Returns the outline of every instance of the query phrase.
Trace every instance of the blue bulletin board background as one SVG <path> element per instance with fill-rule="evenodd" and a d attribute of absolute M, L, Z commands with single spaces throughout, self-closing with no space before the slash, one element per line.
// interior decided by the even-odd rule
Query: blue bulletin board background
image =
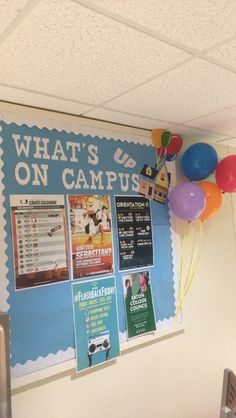
<path fill-rule="evenodd" d="M 36 126 L 18 125 L 14 123 L 1 122 L 2 129 L 1 134 L 2 141 L 1 146 L 2 152 L 5 219 L 7 265 L 8 271 L 7 278 L 8 282 L 7 289 L 9 293 L 8 298 L 11 332 L 11 362 L 13 369 L 18 364 L 26 366 L 20 370 L 22 374 L 28 373 L 27 364 L 39 358 L 65 351 L 70 347 L 74 348 L 74 337 L 71 280 L 59 283 L 16 291 L 14 284 L 14 267 L 12 234 L 10 216 L 10 195 L 64 195 L 66 204 L 66 194 L 109 194 L 111 203 L 113 234 L 114 258 L 114 274 L 116 283 L 120 337 L 121 341 L 125 340 L 126 330 L 122 283 L 122 275 L 118 270 L 118 257 L 117 234 L 114 195 L 138 195 L 131 177 L 134 173 L 138 176 L 144 164 L 154 165 L 156 160 L 154 148 L 150 145 L 143 145 L 131 142 L 73 133 L 55 129 L 40 128 Z M 173 260 L 169 213 L 167 204 L 151 203 L 152 227 L 154 251 L 154 266 L 147 268 L 150 272 L 155 312 L 157 323 L 164 321 L 174 316 L 175 312 L 175 292 L 173 278 Z M 35 158 L 35 152 L 34 141 L 30 142 L 28 156 L 23 152 L 17 154 L 13 135 L 20 135 L 19 143 L 23 142 L 23 136 L 49 138 L 48 155 L 52 156 L 58 139 L 65 153 L 67 141 L 81 143 L 81 150 L 78 154 L 78 161 L 70 161 L 67 150 L 67 161 Z M 107 179 L 104 173 L 104 190 L 76 189 L 71 181 L 76 178 L 81 168 L 89 184 L 89 170 L 106 172 L 111 171 L 117 174 L 117 181 L 112 182 L 112 190 L 107 190 Z M 47 164 L 47 184 L 33 185 L 33 175 L 32 164 Z M 15 175 L 15 169 L 20 160 L 29 166 L 30 174 L 30 181 L 24 185 L 19 184 Z M 118 148 L 131 157 L 136 163 L 134 168 L 130 168 L 116 162 L 113 157 Z M 127 191 L 122 190 L 119 179 L 118 173 L 128 174 L 129 185 Z M 67 187 L 62 180 L 62 173 L 65 168 L 72 170 L 67 178 L 68 182 Z M 92 155 L 88 150 L 88 145 L 93 146 L 97 156 Z"/>

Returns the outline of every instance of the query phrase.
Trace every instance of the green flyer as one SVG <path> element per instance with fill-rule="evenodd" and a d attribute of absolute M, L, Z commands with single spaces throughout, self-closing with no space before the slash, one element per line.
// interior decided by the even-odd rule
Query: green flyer
<path fill-rule="evenodd" d="M 156 324 L 154 310 L 153 306 L 151 286 L 150 277 L 149 271 L 142 271 L 124 275 L 122 276 L 125 302 L 126 315 L 127 329 L 128 339 L 151 332 L 156 330 Z"/>

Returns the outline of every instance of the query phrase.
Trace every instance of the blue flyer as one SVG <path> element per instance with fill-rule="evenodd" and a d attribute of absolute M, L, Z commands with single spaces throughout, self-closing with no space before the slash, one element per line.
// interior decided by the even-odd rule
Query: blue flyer
<path fill-rule="evenodd" d="M 115 281 L 113 276 L 105 278 L 74 283 L 72 287 L 74 322 L 77 372 L 96 366 L 120 356 L 120 349 L 118 323 L 117 307 Z"/>

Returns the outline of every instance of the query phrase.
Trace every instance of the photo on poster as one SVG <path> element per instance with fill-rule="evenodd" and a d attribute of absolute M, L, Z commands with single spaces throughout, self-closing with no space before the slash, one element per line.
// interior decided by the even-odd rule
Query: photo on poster
<path fill-rule="evenodd" d="M 115 196 L 115 200 L 117 224 L 119 256 L 118 254 L 119 261 L 119 271 L 129 270 L 134 269 L 153 266 L 153 251 L 152 228 L 150 205 L 150 201 L 142 196 Z"/>
<path fill-rule="evenodd" d="M 115 282 L 114 277 L 108 277 L 97 279 L 77 282 L 72 284 L 73 309 L 76 352 L 76 366 L 77 372 L 99 365 L 120 356 L 120 350 L 117 306 Z"/>
<path fill-rule="evenodd" d="M 72 278 L 77 279 L 113 273 L 114 269 L 113 264 L 113 250 L 112 233 L 111 214 L 110 199 L 108 195 L 68 195 L 68 208 L 70 228 L 70 239 L 72 258 Z"/>
<path fill-rule="evenodd" d="M 14 260 L 15 282 L 15 288 L 17 290 L 64 281 L 69 279 L 68 255 L 67 246 L 66 221 L 64 196 L 60 195 L 10 195 L 10 201 Z"/>
<path fill-rule="evenodd" d="M 143 271 L 124 275 L 122 276 L 125 305 L 127 329 L 127 335 L 128 339 L 130 339 L 156 330 L 156 323 L 153 304 L 152 295 L 150 275 L 149 271 Z"/>

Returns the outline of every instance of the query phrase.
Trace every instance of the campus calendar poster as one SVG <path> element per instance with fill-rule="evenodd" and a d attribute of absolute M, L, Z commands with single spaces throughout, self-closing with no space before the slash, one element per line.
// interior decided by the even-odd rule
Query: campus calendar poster
<path fill-rule="evenodd" d="M 153 252 L 152 231 L 150 207 L 150 201 L 144 197 L 138 196 L 115 196 L 118 235 L 119 251 L 119 271 L 151 266 L 153 265 Z"/>
<path fill-rule="evenodd" d="M 113 273 L 113 248 L 111 226 L 111 217 L 110 200 L 108 195 L 68 195 L 70 219 L 70 235 L 72 254 L 72 275 L 73 279 L 90 277 L 96 275 Z"/>
<path fill-rule="evenodd" d="M 68 269 L 66 226 L 64 201 L 64 197 L 59 195 L 11 195 L 10 198 L 12 229 L 14 253 L 15 286 L 16 290 L 42 285 L 68 280 L 69 276 Z"/>
<path fill-rule="evenodd" d="M 156 323 L 155 318 L 152 298 L 152 294 L 149 271 L 144 271 L 130 274 L 122 276 L 124 293 L 126 314 L 127 330 L 128 339 L 148 333 L 156 330 Z"/>
<path fill-rule="evenodd" d="M 76 357 L 77 371 L 81 371 L 98 365 L 113 359 L 120 355 L 120 350 L 118 324 L 116 294 L 115 281 L 113 277 L 99 279 L 73 283 L 72 287 L 74 322 L 76 349 Z"/>

